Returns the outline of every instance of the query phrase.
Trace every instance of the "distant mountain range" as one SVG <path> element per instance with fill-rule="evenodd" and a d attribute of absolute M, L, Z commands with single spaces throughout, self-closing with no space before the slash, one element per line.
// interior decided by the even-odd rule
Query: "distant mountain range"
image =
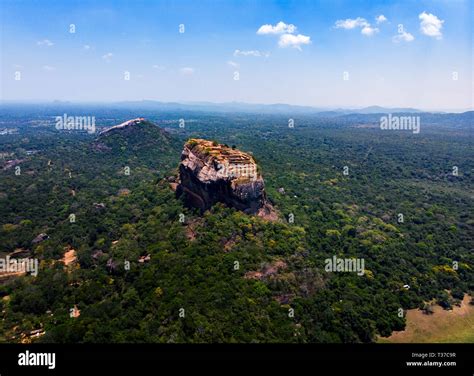
<path fill-rule="evenodd" d="M 254 104 L 239 102 L 218 103 L 206 102 L 185 102 L 181 103 L 175 102 L 163 102 L 147 100 L 141 101 L 128 101 L 112 103 L 112 106 L 117 105 L 121 107 L 162 110 L 190 110 L 220 112 L 255 112 L 267 114 L 273 113 L 278 114 L 287 113 L 306 114 L 320 114 L 330 116 L 338 116 L 344 114 L 356 113 L 361 114 L 388 113 L 419 113 L 424 111 L 412 108 L 386 108 L 379 106 L 372 106 L 359 109 L 331 109 L 306 106 L 293 105 L 277 103 L 278 104 Z"/>
<path fill-rule="evenodd" d="M 151 100 L 109 102 L 97 103 L 99 102 L 80 102 L 57 101 L 39 103 L 16 101 L 2 101 L 0 110 L 4 110 L 8 107 L 29 106 L 53 108 L 64 107 L 79 108 L 93 108 L 129 110 L 140 111 L 192 111 L 226 113 L 239 113 L 280 114 L 292 114 L 299 115 L 303 114 L 314 115 L 321 117 L 338 117 L 346 115 L 366 115 L 395 113 L 416 114 L 424 113 L 437 114 L 449 114 L 472 113 L 472 110 L 460 111 L 430 111 L 417 109 L 408 107 L 404 108 L 392 108 L 379 106 L 375 105 L 367 107 L 350 109 L 346 108 L 334 108 L 336 109 L 307 106 L 294 105 L 278 103 L 276 104 L 255 104 L 240 102 L 215 103 L 211 102 L 164 102 Z"/>

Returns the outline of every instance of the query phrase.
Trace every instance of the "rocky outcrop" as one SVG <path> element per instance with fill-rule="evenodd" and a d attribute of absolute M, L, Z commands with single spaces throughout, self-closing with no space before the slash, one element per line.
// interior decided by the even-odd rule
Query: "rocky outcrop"
<path fill-rule="evenodd" d="M 257 214 L 263 216 L 270 215 L 275 212 L 267 200 L 262 176 L 259 172 L 257 164 L 251 155 L 215 142 L 201 139 L 190 139 L 184 146 L 179 167 L 179 184 L 176 191 L 178 196 L 183 196 L 186 204 L 189 206 L 198 208 L 204 211 L 216 203 L 220 202 L 249 214 Z"/>
<path fill-rule="evenodd" d="M 45 233 L 41 233 L 35 237 L 32 241 L 33 244 L 36 244 L 49 239 L 49 236 Z"/>
<path fill-rule="evenodd" d="M 161 145 L 168 144 L 168 133 L 154 123 L 144 118 L 138 118 L 129 120 L 117 125 L 106 128 L 100 132 L 93 145 L 94 150 L 101 152 L 106 152 L 118 147 L 119 149 L 124 147 L 129 149 L 133 149 L 137 147 L 148 147 L 157 144 Z"/>
<path fill-rule="evenodd" d="M 98 136 L 103 136 L 111 134 L 118 131 L 125 131 L 133 129 L 135 126 L 149 122 L 144 118 L 137 118 L 135 119 L 129 120 L 118 125 L 113 126 L 105 129 L 100 132 Z"/>

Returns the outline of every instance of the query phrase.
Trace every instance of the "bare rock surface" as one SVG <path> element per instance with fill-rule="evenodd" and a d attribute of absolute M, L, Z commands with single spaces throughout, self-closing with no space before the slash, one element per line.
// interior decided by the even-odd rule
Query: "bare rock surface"
<path fill-rule="evenodd" d="M 212 141 L 201 139 L 190 139 L 184 146 L 179 167 L 179 184 L 177 188 L 177 196 L 184 196 L 185 202 L 188 206 L 195 207 L 205 211 L 216 203 L 220 202 L 249 214 L 256 214 L 262 217 L 277 218 L 273 208 L 267 200 L 263 179 L 254 158 L 249 154 Z"/>

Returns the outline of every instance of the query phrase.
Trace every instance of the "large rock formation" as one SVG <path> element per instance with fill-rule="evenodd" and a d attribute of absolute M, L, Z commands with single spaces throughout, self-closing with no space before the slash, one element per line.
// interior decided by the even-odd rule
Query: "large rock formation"
<path fill-rule="evenodd" d="M 187 205 L 198 208 L 203 211 L 209 209 L 213 204 L 220 202 L 250 214 L 256 214 L 266 217 L 276 216 L 272 207 L 267 201 L 263 180 L 258 170 L 258 166 L 252 156 L 227 146 L 203 139 L 190 139 L 184 146 L 181 157 L 181 162 L 179 168 L 179 176 L 180 180 L 176 193 L 183 196 Z"/>

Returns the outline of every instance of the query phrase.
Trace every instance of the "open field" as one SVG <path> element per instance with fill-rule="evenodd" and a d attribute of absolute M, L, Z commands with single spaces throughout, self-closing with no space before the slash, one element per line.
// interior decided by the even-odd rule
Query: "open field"
<path fill-rule="evenodd" d="M 378 342 L 383 343 L 474 343 L 474 305 L 469 304 L 471 297 L 466 294 L 460 307 L 455 307 L 450 311 L 445 310 L 439 306 L 434 307 L 434 314 L 430 315 L 426 315 L 421 310 L 415 309 L 407 311 L 407 324 L 405 331 L 394 332 L 390 337 L 384 338 L 379 338 Z"/>

